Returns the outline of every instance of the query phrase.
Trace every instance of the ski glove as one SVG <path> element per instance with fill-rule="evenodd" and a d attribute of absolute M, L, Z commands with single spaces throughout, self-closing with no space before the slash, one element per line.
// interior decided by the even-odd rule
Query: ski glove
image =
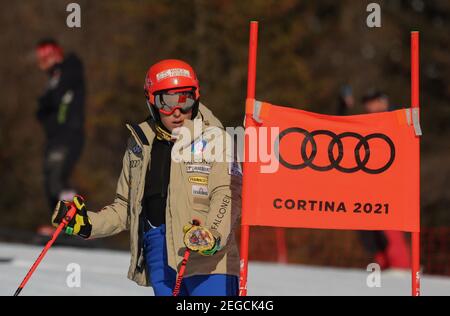
<path fill-rule="evenodd" d="M 218 233 L 215 231 L 210 230 L 205 227 L 197 225 L 199 224 L 195 220 L 193 224 L 185 225 L 183 229 L 184 235 L 184 242 L 187 248 L 191 250 L 191 251 L 195 251 L 204 256 L 211 256 L 215 254 L 220 249 L 220 241 L 221 239 Z"/>
<path fill-rule="evenodd" d="M 55 209 L 53 214 L 52 219 L 53 226 L 58 227 L 64 217 L 65 217 L 71 206 L 75 206 L 76 210 L 76 214 L 65 228 L 65 233 L 69 235 L 77 235 L 83 238 L 89 238 L 91 234 L 92 229 L 92 225 L 89 218 L 87 214 L 87 210 L 85 205 L 84 200 L 80 195 L 74 195 L 73 202 L 65 201 L 59 201 Z"/>

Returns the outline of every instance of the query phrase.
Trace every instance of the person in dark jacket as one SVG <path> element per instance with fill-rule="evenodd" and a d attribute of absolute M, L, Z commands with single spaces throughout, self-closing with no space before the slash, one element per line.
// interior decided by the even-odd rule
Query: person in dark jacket
<path fill-rule="evenodd" d="M 74 168 L 81 155 L 84 142 L 84 117 L 85 95 L 85 85 L 82 61 L 73 53 L 65 55 L 60 45 L 54 39 L 42 39 L 36 46 L 36 55 L 39 68 L 47 73 L 49 77 L 48 83 L 44 92 L 38 99 L 38 108 L 36 115 L 44 130 L 46 139 L 44 153 L 44 163 L 43 168 L 45 189 L 49 206 L 49 211 L 53 210 L 54 205 L 61 199 L 72 199 L 75 192 L 69 181 Z"/>

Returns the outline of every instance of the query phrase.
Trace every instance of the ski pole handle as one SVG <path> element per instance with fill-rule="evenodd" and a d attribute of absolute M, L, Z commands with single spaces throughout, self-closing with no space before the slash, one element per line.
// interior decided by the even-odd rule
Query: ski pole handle
<path fill-rule="evenodd" d="M 183 258 L 182 262 L 176 281 L 175 286 L 173 290 L 172 296 L 178 296 L 179 293 L 181 288 L 181 284 L 183 279 L 187 263 L 189 259 L 190 253 L 190 249 L 186 247 Z M 196 219 L 193 219 L 192 223 L 195 227 L 200 225 L 200 221 Z"/>
<path fill-rule="evenodd" d="M 53 234 L 51 239 L 46 245 L 35 262 L 34 263 L 27 274 L 18 288 L 14 294 L 14 296 L 18 296 L 27 283 L 47 252 L 56 240 L 60 233 L 65 228 L 75 215 L 77 211 L 75 205 L 71 202 L 70 208 L 66 215 L 61 222 Z"/>
<path fill-rule="evenodd" d="M 70 208 L 66 215 L 62 220 L 61 224 L 57 227 L 59 228 L 63 223 L 64 225 L 63 227 L 67 226 L 71 220 L 72 220 L 75 215 L 77 211 L 75 204 L 73 202 L 71 203 L 70 204 Z"/>

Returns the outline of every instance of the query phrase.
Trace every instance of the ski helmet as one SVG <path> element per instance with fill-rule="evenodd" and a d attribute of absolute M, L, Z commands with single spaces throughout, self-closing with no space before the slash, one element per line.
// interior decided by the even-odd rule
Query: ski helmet
<path fill-rule="evenodd" d="M 54 40 L 50 38 L 46 38 L 48 39 L 43 39 L 38 42 L 36 46 L 36 54 L 38 61 L 40 64 L 44 64 L 48 63 L 50 59 L 54 59 L 59 60 L 63 58 L 63 50 L 59 44 Z"/>
<path fill-rule="evenodd" d="M 147 72 L 144 85 L 144 92 L 151 115 L 156 120 L 160 120 L 159 112 L 169 115 L 178 107 L 182 112 L 192 110 L 192 119 L 197 115 L 200 97 L 198 80 L 194 71 L 190 65 L 183 61 L 174 59 L 165 59 L 151 66 Z"/>

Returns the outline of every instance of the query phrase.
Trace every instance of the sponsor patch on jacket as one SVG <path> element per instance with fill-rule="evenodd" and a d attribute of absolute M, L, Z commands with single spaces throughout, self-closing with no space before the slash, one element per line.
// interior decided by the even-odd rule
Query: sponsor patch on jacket
<path fill-rule="evenodd" d="M 208 183 L 208 178 L 203 176 L 192 176 L 188 178 L 188 179 L 190 183 L 194 183 L 198 184 L 207 185 Z"/>
<path fill-rule="evenodd" d="M 186 167 L 186 172 L 189 173 L 195 173 L 210 174 L 211 166 L 207 165 L 195 164 L 187 164 Z"/>
<path fill-rule="evenodd" d="M 192 185 L 192 195 L 194 196 L 198 196 L 207 197 L 209 195 L 208 192 L 208 187 L 204 185 Z"/>
<path fill-rule="evenodd" d="M 138 145 L 136 143 L 136 145 L 132 147 L 132 152 L 137 155 L 141 153 L 142 153 L 142 148 Z"/>
<path fill-rule="evenodd" d="M 235 161 L 229 163 L 228 172 L 229 175 L 238 176 L 238 177 L 242 177 L 242 169 L 239 162 Z"/>
<path fill-rule="evenodd" d="M 191 150 L 194 155 L 201 155 L 204 151 L 206 147 L 207 143 L 207 141 L 203 139 L 202 139 L 194 142 L 191 147 Z"/>

